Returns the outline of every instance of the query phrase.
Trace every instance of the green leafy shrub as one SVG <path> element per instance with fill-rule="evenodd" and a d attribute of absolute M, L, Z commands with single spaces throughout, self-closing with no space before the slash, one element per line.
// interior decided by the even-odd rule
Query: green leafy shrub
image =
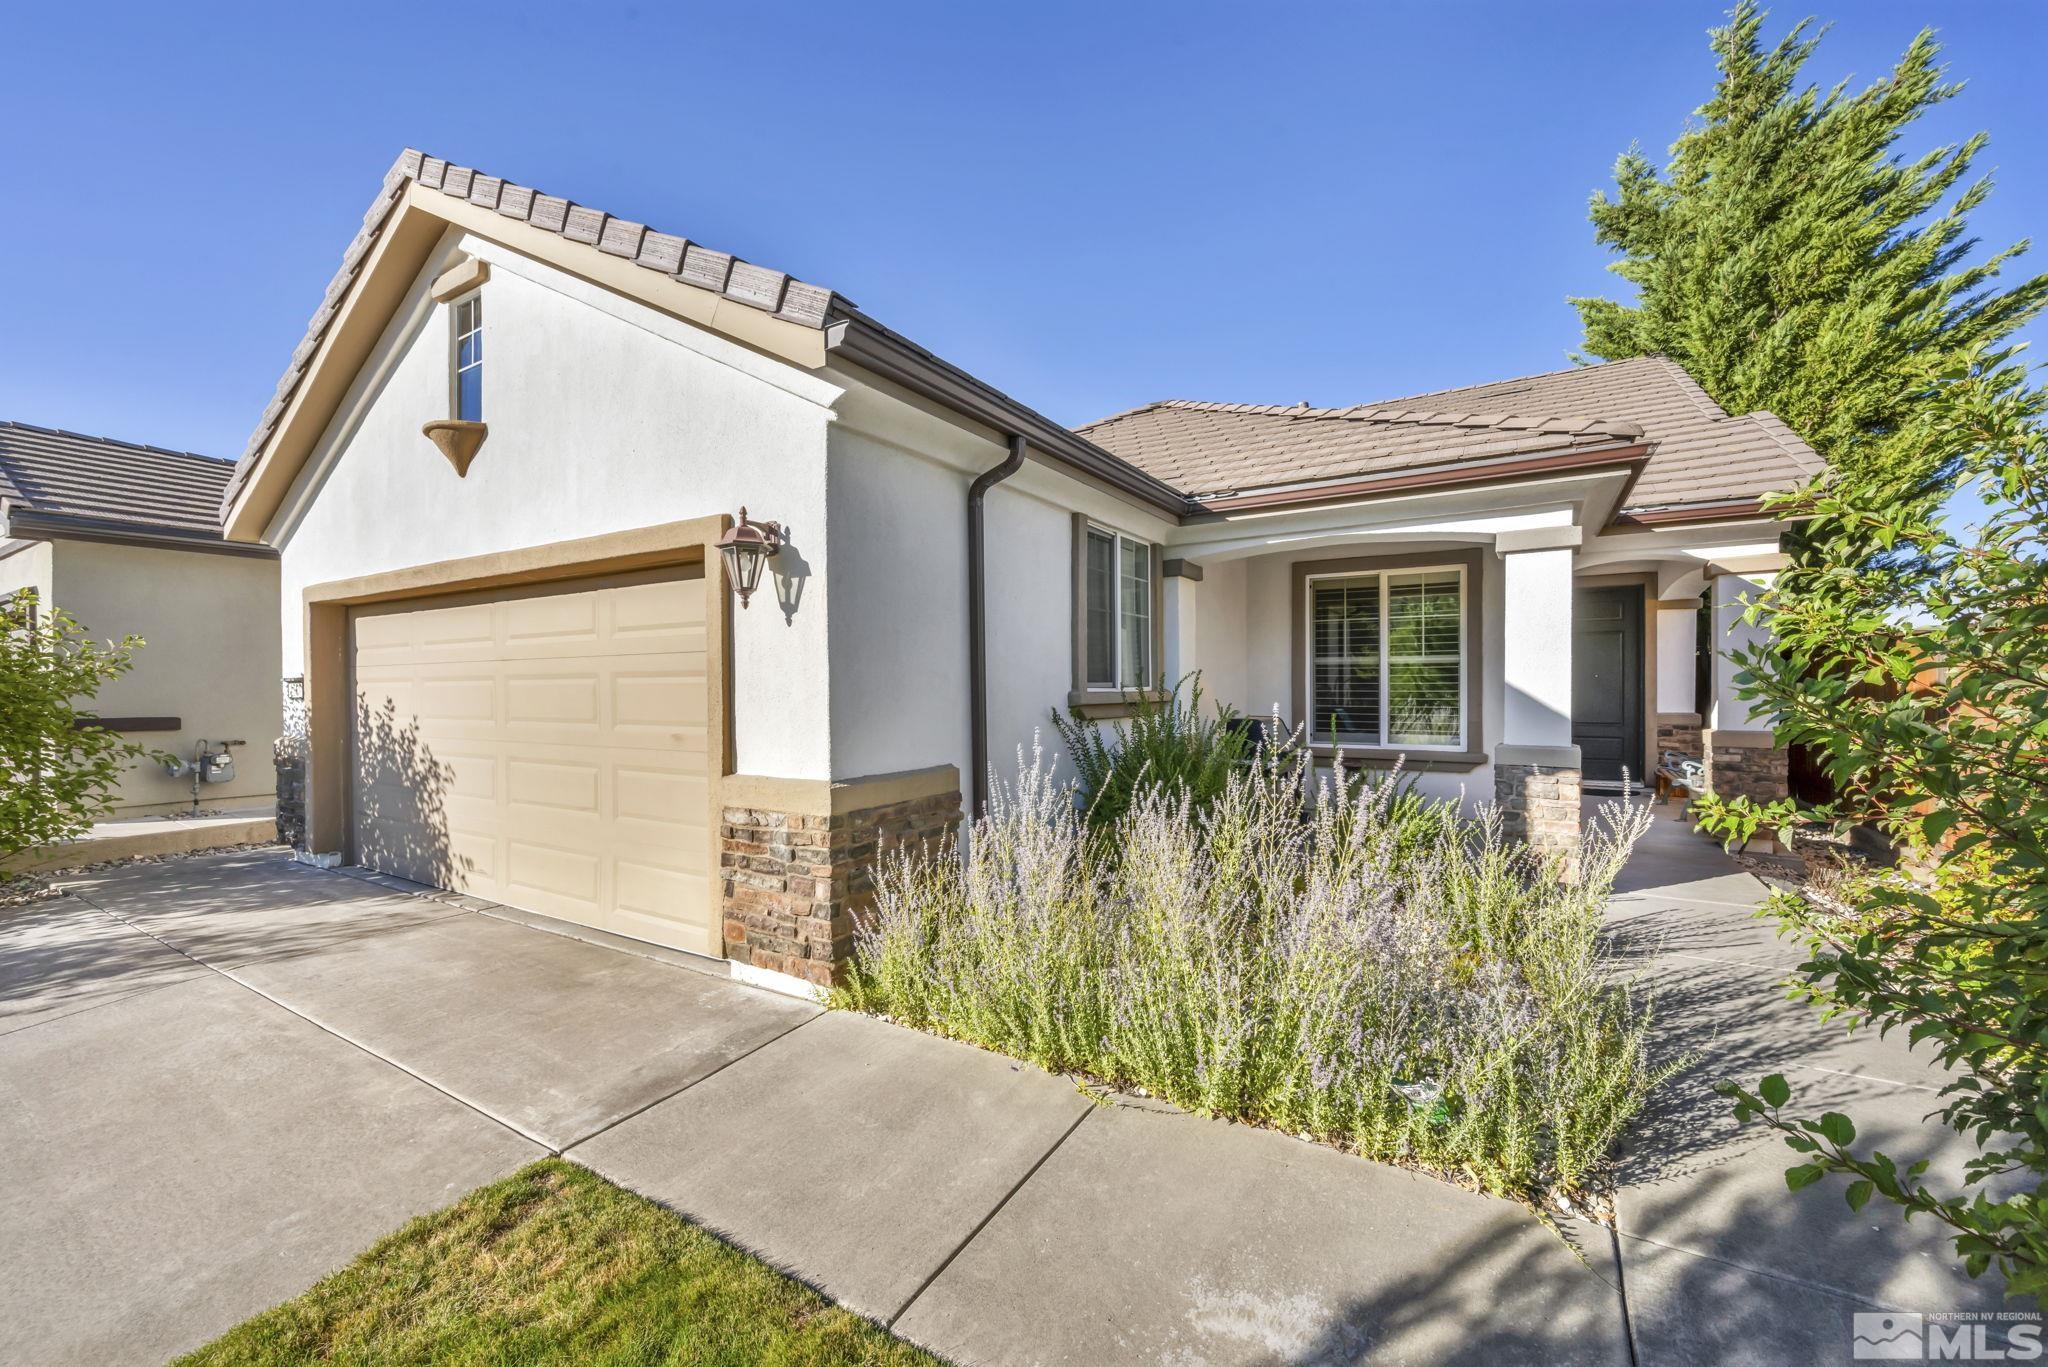
<path fill-rule="evenodd" d="M 1759 831 L 1781 832 L 1792 822 L 1796 813 L 1796 805 L 1790 797 L 1759 804 L 1745 794 L 1725 799 L 1708 792 L 1692 799 L 1688 809 L 1697 828 L 1721 839 L 1725 849 L 1732 852 L 1742 850 Z"/>
<path fill-rule="evenodd" d="M 1052 720 L 1078 771 L 1082 798 L 1091 825 L 1111 828 L 1125 816 L 1143 787 L 1154 786 L 1189 794 L 1198 805 L 1206 806 L 1221 795 L 1232 773 L 1252 755 L 1252 740 L 1231 709 L 1220 704 L 1211 716 L 1202 716 L 1199 672 L 1186 674 L 1165 697 L 1131 693 L 1129 718 L 1106 728 L 1073 708 L 1066 717 L 1054 710 Z"/>
<path fill-rule="evenodd" d="M 1858 1143 L 1852 1120 L 1834 1112 L 1813 1120 L 1785 1114 L 1794 1092 L 1779 1074 L 1755 1088 L 1725 1087 L 1738 1115 L 1777 1128 L 1800 1159 L 1786 1174 L 1794 1191 L 1840 1174 L 1849 1206 L 1860 1209 L 1874 1197 L 1951 1226 L 1956 1250 L 1972 1276 L 1996 1267 L 2011 1294 L 2048 1293 L 2048 851 L 2048 434 L 2042 430 L 2043 398 L 2003 356 L 1981 356 L 1933 377 L 1920 399 L 1921 440 L 1931 448 L 1965 448 L 1964 473 L 1981 482 L 1991 513 L 1965 542 L 1935 516 L 1877 498 L 1824 489 L 1796 504 L 1819 555 L 1781 576 L 1751 611 L 1777 638 L 1776 650 L 1749 653 L 1738 687 L 1778 717 L 1777 737 L 1821 755 L 1840 799 L 1831 815 L 1840 820 L 1877 820 L 1901 850 L 1901 870 L 1874 871 L 1774 897 L 1765 909 L 1808 946 L 1796 991 L 1850 1028 L 1903 1029 L 1952 1072 L 1940 1117 L 1977 1147 L 1958 1184 L 1943 1183 Z"/>
<path fill-rule="evenodd" d="M 1269 749 L 1230 773 L 1207 806 L 1188 790 L 1141 784 L 1114 825 L 1094 835 L 1041 754 L 995 794 L 966 847 L 900 853 L 878 871 L 878 904 L 856 932 L 856 956 L 836 1002 L 1118 1086 L 1141 1088 L 1189 1109 L 1282 1128 L 1367 1155 L 1462 1174 L 1502 1194 L 1584 1191 L 1659 1075 L 1646 1058 L 1647 1007 L 1612 970 L 1597 934 L 1609 884 L 1648 819 L 1641 807 L 1614 807 L 1586 833 L 1582 882 L 1571 883 L 1504 836 L 1497 817 L 1462 821 L 1450 804 L 1420 799 L 1397 779 L 1316 782 L 1308 754 Z"/>
<path fill-rule="evenodd" d="M 0 858 L 79 835 L 109 810 L 124 764 L 152 752 L 112 731 L 87 724 L 92 714 L 83 708 L 105 682 L 126 672 L 141 639 L 133 637 L 107 645 L 96 644 L 64 613 L 39 605 L 32 590 L 0 597 Z"/>

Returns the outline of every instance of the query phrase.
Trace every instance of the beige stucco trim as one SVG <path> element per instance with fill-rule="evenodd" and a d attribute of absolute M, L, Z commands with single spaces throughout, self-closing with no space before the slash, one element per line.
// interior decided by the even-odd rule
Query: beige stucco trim
<path fill-rule="evenodd" d="M 563 237 L 409 182 L 307 365 L 302 378 L 225 519 L 224 538 L 233 542 L 258 542 L 415 279 L 452 225 L 795 365 L 817 371 L 826 363 L 825 332 L 789 321 Z"/>
<path fill-rule="evenodd" d="M 1744 730 L 1722 730 L 1709 728 L 1703 732 L 1703 738 L 1712 745 L 1730 749 L 1763 749 L 1767 750 L 1780 748 L 1774 734 L 1768 731 Z"/>
<path fill-rule="evenodd" d="M 815 780 L 733 774 L 723 777 L 723 806 L 809 816 L 834 816 L 960 791 L 959 771 L 955 765 L 945 764 L 922 769 L 837 780 Z"/>
<path fill-rule="evenodd" d="M 549 583 L 634 570 L 702 562 L 707 640 L 708 822 L 715 839 L 725 804 L 724 784 L 732 768 L 730 597 L 716 541 L 731 524 L 731 517 L 722 514 L 616 533 L 439 562 L 310 586 L 304 591 L 305 685 L 308 725 L 305 789 L 307 846 L 315 853 L 350 852 L 350 792 L 349 731 L 353 688 L 349 677 L 348 620 L 351 607 L 471 591 Z M 716 914 L 717 878 L 714 869 L 712 911 Z"/>
<path fill-rule="evenodd" d="M 473 257 L 465 257 L 462 261 L 448 269 L 435 279 L 430 288 L 430 295 L 437 302 L 446 303 L 486 283 L 490 275 L 490 263 Z"/>

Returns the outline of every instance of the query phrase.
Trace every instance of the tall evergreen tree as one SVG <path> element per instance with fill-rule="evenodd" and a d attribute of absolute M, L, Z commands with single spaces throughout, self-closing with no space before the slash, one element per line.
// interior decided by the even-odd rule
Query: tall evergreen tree
<path fill-rule="evenodd" d="M 1590 209 L 1598 241 L 1622 254 L 1609 268 L 1637 287 L 1636 303 L 1577 297 L 1588 355 L 1607 360 L 1663 352 L 1679 362 L 1730 412 L 1772 410 L 1829 459 L 1846 491 L 1911 502 L 1942 496 L 1953 480 L 1962 451 L 1929 448 L 1913 436 L 1909 415 L 1925 373 L 2006 337 L 2048 305 L 2048 274 L 1996 289 L 2000 269 L 2027 249 L 2026 240 L 1973 262 L 1977 240 L 1967 235 L 1967 217 L 1991 192 L 1990 177 L 1967 178 L 1986 134 L 1906 160 L 1893 149 L 1909 124 L 1962 89 L 1945 81 L 1932 31 L 1920 32 L 1889 75 L 1858 91 L 1797 85 L 1822 35 L 1804 20 L 1769 49 L 1763 45 L 1764 10 L 1742 0 L 1711 37 L 1720 72 L 1714 93 L 1678 139 L 1661 174 L 1635 147 L 1617 161 L 1617 195 L 1595 193 Z"/>

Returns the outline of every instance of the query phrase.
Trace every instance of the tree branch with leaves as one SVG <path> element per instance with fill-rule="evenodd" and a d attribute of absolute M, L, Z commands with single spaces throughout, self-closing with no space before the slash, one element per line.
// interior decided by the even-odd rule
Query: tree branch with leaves
<path fill-rule="evenodd" d="M 1807 946 L 1795 988 L 1827 1017 L 1883 1034 L 1901 1028 L 1951 1072 L 1940 1119 L 1976 1145 L 1956 1191 L 1938 1190 L 1926 1167 L 1857 1148 L 1854 1123 L 1834 1112 L 1814 1120 L 1787 1116 L 1793 1089 L 1777 1074 L 1752 1089 L 1724 1085 L 1738 1117 L 1775 1127 L 1803 1160 L 1786 1174 L 1794 1191 L 1842 1174 L 1852 1209 L 1878 1198 L 1951 1226 L 1958 1254 L 1973 1277 L 1996 1267 L 2012 1295 L 2048 1292 L 2048 809 L 2048 450 L 2042 393 L 2007 353 L 1978 353 L 1943 367 L 1909 395 L 1910 439 L 1929 450 L 1954 451 L 1963 478 L 1977 481 L 1991 509 L 1984 524 L 1961 537 L 1921 505 L 1828 485 L 1786 502 L 1785 511 L 1806 518 L 1814 558 L 1783 573 L 1749 610 L 1770 629 L 1776 645 L 1742 655 L 1738 691 L 1775 715 L 1778 741 L 1804 745 L 1821 758 L 1840 797 L 1819 816 L 1879 823 L 1902 852 L 1901 868 L 1850 873 L 1831 896 L 1778 892 L 1764 908 Z"/>

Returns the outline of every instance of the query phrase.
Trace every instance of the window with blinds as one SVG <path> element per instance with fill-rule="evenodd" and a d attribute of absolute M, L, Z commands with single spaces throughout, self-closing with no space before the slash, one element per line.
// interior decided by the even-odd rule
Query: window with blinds
<path fill-rule="evenodd" d="M 1464 742 L 1464 573 L 1456 567 L 1310 578 L 1309 583 L 1309 724 L 1315 742 L 1398 747 L 1461 748 Z"/>

